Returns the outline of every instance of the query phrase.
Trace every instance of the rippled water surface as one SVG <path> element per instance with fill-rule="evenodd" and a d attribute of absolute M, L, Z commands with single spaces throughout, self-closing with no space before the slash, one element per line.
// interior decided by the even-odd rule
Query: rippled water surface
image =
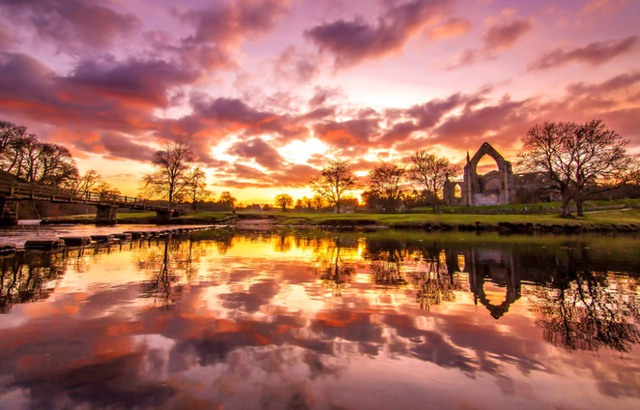
<path fill-rule="evenodd" d="M 294 234 L 234 234 L 223 230 L 179 238 L 159 239 L 50 253 L 27 251 L 1 257 L 2 277 L 0 300 L 0 408 L 103 408 L 348 409 L 489 408 L 640 409 L 639 305 L 640 247 L 635 238 L 575 237 L 542 237 L 382 232 L 371 234 L 300 233 Z"/>

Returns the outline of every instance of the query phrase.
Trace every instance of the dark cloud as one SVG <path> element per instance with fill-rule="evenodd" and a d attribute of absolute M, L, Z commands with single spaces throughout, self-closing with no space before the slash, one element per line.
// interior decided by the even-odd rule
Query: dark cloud
<path fill-rule="evenodd" d="M 168 102 L 168 93 L 173 87 L 187 84 L 195 80 L 197 76 L 184 67 L 179 67 L 169 62 L 162 60 L 145 60 L 131 59 L 125 62 L 118 62 L 110 58 L 103 60 L 89 60 L 81 61 L 76 67 L 73 73 L 66 81 L 82 86 L 90 88 L 105 96 L 127 99 L 132 99 L 158 107 L 166 106 Z"/>
<path fill-rule="evenodd" d="M 507 49 L 513 46 L 517 40 L 530 30 L 533 26 L 533 21 L 529 19 L 515 19 L 507 21 L 499 21 L 490 26 L 484 36 L 485 52 L 491 53 L 495 51 Z"/>
<path fill-rule="evenodd" d="M 419 130 L 425 130 L 431 128 L 437 124 L 444 115 L 463 102 L 463 97 L 459 94 L 455 94 L 444 100 L 433 100 L 423 104 L 413 106 L 406 110 L 404 114 L 415 120 L 411 122 L 402 122 L 395 124 L 393 128 L 384 136 L 385 140 L 396 140 L 408 136 L 406 132 L 410 130 L 409 124 L 413 125 L 411 132 Z"/>
<path fill-rule="evenodd" d="M 321 49 L 334 55 L 336 66 L 346 66 L 355 64 L 370 58 L 375 58 L 401 50 L 409 39 L 430 23 L 434 22 L 447 8 L 449 1 L 445 0 L 414 0 L 398 4 L 390 3 L 375 23 L 368 22 L 359 16 L 350 21 L 339 20 L 314 27 L 306 31 L 305 35 Z"/>
<path fill-rule="evenodd" d="M 254 109 L 240 99 L 217 98 L 212 101 L 200 98 L 192 99 L 192 105 L 195 112 L 191 119 L 197 125 L 201 126 L 205 123 L 213 122 L 221 128 L 226 127 L 227 131 L 240 132 L 249 136 L 265 134 L 276 134 L 287 137 L 298 136 L 305 132 L 304 128 L 299 125 L 293 117 Z M 189 121 L 189 117 L 184 120 Z"/>
<path fill-rule="evenodd" d="M 125 158 L 145 162 L 150 162 L 155 151 L 155 150 L 145 145 L 135 143 L 133 138 L 129 135 L 125 135 L 112 133 L 103 133 L 100 138 L 101 142 L 109 155 L 118 158 Z"/>
<path fill-rule="evenodd" d="M 284 160 L 275 149 L 261 138 L 254 138 L 249 140 L 236 143 L 229 149 L 229 153 L 248 159 L 253 159 L 259 164 L 269 169 L 277 169 L 281 167 L 284 162 Z"/>
<path fill-rule="evenodd" d="M 576 48 L 569 51 L 565 51 L 561 49 L 555 49 L 545 54 L 540 58 L 531 64 L 529 70 L 543 70 L 564 65 L 571 62 L 580 62 L 596 66 L 604 63 L 618 56 L 632 51 L 638 43 L 638 36 L 631 36 L 617 40 L 611 40 L 591 43 L 583 47 Z"/>
<path fill-rule="evenodd" d="M 61 49 L 73 49 L 86 46 L 98 49 L 103 49 L 111 47 L 116 39 L 128 35 L 141 25 L 137 16 L 118 12 L 101 3 L 90 0 L 28 0 L 24 1 L 0 0 L 0 9 L 11 15 L 19 22 L 24 22 L 31 26 L 39 38 L 53 41 Z"/>

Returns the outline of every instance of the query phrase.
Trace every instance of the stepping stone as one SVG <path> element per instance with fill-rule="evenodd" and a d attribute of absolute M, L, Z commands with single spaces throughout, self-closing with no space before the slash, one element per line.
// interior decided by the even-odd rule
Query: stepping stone
<path fill-rule="evenodd" d="M 111 235 L 91 235 L 91 240 L 97 243 L 111 243 L 113 240 L 113 236 Z"/>
<path fill-rule="evenodd" d="M 47 239 L 31 240 L 27 240 L 24 245 L 25 249 L 38 249 L 45 250 L 56 249 L 62 247 L 64 247 L 65 243 L 62 239 L 59 239 Z"/>
<path fill-rule="evenodd" d="M 65 245 L 68 246 L 82 246 L 91 244 L 91 237 L 89 236 L 67 236 L 59 238 L 63 240 Z"/>
<path fill-rule="evenodd" d="M 135 240 L 140 239 L 146 236 L 146 234 L 145 232 L 135 231 L 125 231 L 124 234 L 129 234 L 131 235 L 131 239 Z"/>
<path fill-rule="evenodd" d="M 0 245 L 0 255 L 8 255 L 14 253 L 15 253 L 16 248 L 15 245 L 7 244 L 5 245 Z"/>
<path fill-rule="evenodd" d="M 111 235 L 115 238 L 120 240 L 121 241 L 131 241 L 133 237 L 134 236 L 130 233 L 118 233 Z"/>

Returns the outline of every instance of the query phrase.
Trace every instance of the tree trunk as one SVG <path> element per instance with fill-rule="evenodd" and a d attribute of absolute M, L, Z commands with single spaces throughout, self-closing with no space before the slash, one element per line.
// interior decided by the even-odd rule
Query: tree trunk
<path fill-rule="evenodd" d="M 569 207 L 569 203 L 571 199 L 571 197 L 568 193 L 564 192 L 561 194 L 562 198 L 562 216 L 565 217 L 569 217 L 571 214 Z"/>
<path fill-rule="evenodd" d="M 579 197 L 574 198 L 575 203 L 576 205 L 577 215 L 581 217 L 584 216 L 583 209 L 583 199 L 578 196 Z"/>

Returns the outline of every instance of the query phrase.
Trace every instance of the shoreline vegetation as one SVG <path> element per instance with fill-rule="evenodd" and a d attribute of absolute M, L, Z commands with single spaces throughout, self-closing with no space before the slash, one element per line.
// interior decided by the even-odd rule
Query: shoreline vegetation
<path fill-rule="evenodd" d="M 303 212 L 294 210 L 280 211 L 252 211 L 238 210 L 234 212 L 192 212 L 171 219 L 171 224 L 208 224 L 226 225 L 243 230 L 271 230 L 297 228 L 313 228 L 335 230 L 356 230 L 361 231 L 385 229 L 406 229 L 432 231 L 478 231 L 516 233 L 546 233 L 617 232 L 623 233 L 640 232 L 640 200 L 629 201 L 594 201 L 588 205 L 587 211 L 583 217 L 564 218 L 559 215 L 553 204 L 537 204 L 491 207 L 443 208 L 441 213 L 414 210 L 404 213 L 370 213 L 360 212 L 337 214 L 326 212 Z M 138 212 L 126 213 L 122 212 L 117 215 L 117 223 L 138 224 L 156 223 L 154 212 Z M 42 224 L 90 224 L 95 222 L 95 216 L 88 214 L 44 219 Z"/>

